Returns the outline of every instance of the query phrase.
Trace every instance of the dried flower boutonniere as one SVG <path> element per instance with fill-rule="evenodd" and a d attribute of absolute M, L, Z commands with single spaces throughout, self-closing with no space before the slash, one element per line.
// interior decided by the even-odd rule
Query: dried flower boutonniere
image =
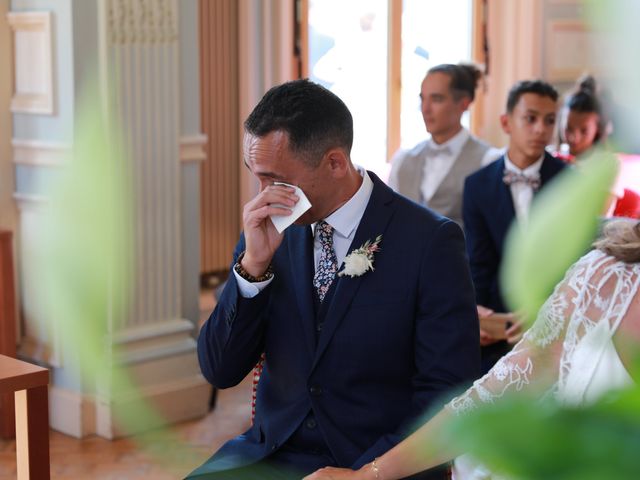
<path fill-rule="evenodd" d="M 369 239 L 359 248 L 353 251 L 344 258 L 344 268 L 338 274 L 338 276 L 346 276 L 354 277 L 361 276 L 369 270 L 374 270 L 373 263 L 375 253 L 381 250 L 379 245 L 382 239 L 382 235 L 378 235 L 372 243 Z"/>

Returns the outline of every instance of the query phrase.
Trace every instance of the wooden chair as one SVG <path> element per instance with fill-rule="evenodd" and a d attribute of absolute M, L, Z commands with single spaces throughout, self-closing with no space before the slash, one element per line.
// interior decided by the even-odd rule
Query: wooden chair
<path fill-rule="evenodd" d="M 49 433 L 48 394 L 49 373 L 47 369 L 0 354 L 0 393 L 13 393 L 15 397 L 17 476 L 17 480 L 48 480 L 50 476 Z"/>

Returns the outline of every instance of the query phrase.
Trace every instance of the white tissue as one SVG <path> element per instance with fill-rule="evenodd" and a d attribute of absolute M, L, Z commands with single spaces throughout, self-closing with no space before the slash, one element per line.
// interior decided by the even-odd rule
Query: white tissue
<path fill-rule="evenodd" d="M 302 215 L 311 208 L 311 204 L 302 190 L 297 186 L 279 182 L 273 182 L 277 185 L 283 185 L 291 187 L 295 189 L 295 194 L 300 198 L 292 209 L 292 213 L 288 215 L 271 215 L 270 217 L 272 222 L 277 229 L 278 233 L 282 233 L 286 228 L 292 224 Z M 287 208 L 286 206 L 274 204 L 273 206 L 280 206 Z"/>

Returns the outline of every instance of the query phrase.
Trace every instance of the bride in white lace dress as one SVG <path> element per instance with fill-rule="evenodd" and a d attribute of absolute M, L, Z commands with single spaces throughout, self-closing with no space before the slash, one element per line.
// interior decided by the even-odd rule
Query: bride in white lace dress
<path fill-rule="evenodd" d="M 633 380 L 625 367 L 634 357 L 634 347 L 640 340 L 640 222 L 621 220 L 606 225 L 604 239 L 596 244 L 597 249 L 587 254 L 574 264 L 540 310 L 535 323 L 513 350 L 463 394 L 453 399 L 447 406 L 407 439 L 381 457 L 357 470 L 325 468 L 306 478 L 310 480 L 331 479 L 373 480 L 380 479 L 388 480 L 402 478 L 443 463 L 459 453 L 453 445 L 442 447 L 435 453 L 424 456 L 424 446 L 451 416 L 463 414 L 483 403 L 493 403 L 508 392 L 527 389 L 554 394 L 559 401 L 573 405 L 584 405 L 594 401 L 607 391 L 623 388 L 632 384 Z"/>

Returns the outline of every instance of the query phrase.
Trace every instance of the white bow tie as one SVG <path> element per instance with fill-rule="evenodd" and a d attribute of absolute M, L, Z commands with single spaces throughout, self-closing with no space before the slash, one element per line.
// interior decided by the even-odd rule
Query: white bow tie
<path fill-rule="evenodd" d="M 441 146 L 434 143 L 429 143 L 427 150 L 431 155 L 451 155 L 452 151 L 449 145 L 447 145 Z"/>

